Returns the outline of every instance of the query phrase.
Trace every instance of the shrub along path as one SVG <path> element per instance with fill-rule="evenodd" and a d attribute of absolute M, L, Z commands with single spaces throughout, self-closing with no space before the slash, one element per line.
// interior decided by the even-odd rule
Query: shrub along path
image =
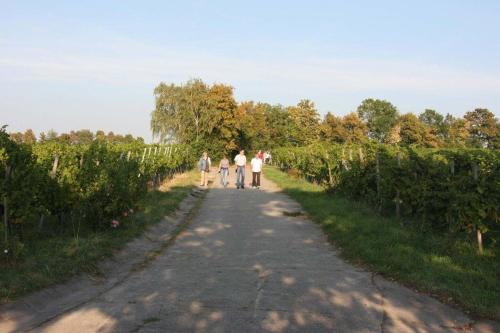
<path fill-rule="evenodd" d="M 264 178 L 262 190 L 236 190 L 231 179 L 232 188 L 224 189 L 217 184 L 210 190 L 188 228 L 178 236 L 174 244 L 159 254 L 146 266 L 130 275 L 121 283 L 79 306 L 56 317 L 35 329 L 42 332 L 287 332 L 454 332 L 458 331 L 487 332 L 500 331 L 496 322 L 474 322 L 464 314 L 425 295 L 421 295 L 347 263 L 339 257 L 318 226 L 300 214 L 301 208 L 297 203 L 278 191 L 277 187 Z M 41 311 L 53 301 L 46 294 L 30 312 Z M 13 329 L 23 331 L 19 325 Z M 33 315 L 26 311 L 25 316 Z"/>

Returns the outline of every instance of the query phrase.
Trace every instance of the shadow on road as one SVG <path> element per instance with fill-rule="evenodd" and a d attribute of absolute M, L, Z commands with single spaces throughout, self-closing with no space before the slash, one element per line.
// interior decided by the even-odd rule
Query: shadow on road
<path fill-rule="evenodd" d="M 341 260 L 318 227 L 303 216 L 291 216 L 284 213 L 301 210 L 298 204 L 276 190 L 271 183 L 265 183 L 264 190 L 244 190 L 212 188 L 190 227 L 179 235 L 174 244 L 148 266 L 132 275 L 122 283 L 84 304 L 57 317 L 34 329 L 38 332 L 289 332 L 455 332 L 458 327 L 468 323 L 468 318 L 432 299 L 425 299 L 409 290 L 402 294 L 394 292 L 395 286 Z M 42 305 L 32 311 L 44 311 Z"/>

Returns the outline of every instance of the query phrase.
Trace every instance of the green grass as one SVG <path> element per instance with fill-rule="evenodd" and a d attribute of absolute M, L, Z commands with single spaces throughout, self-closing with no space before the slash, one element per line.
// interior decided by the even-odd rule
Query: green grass
<path fill-rule="evenodd" d="M 273 167 L 266 167 L 265 176 L 276 183 L 286 193 L 301 204 L 303 208 L 314 221 L 320 224 L 330 239 L 341 251 L 343 257 L 356 264 L 368 267 L 369 269 L 430 294 L 448 303 L 456 305 L 477 316 L 500 320 L 500 254 L 490 249 L 482 255 L 478 255 L 474 245 L 465 239 L 450 239 L 445 236 L 422 232 L 409 226 L 402 226 L 398 219 L 381 217 L 365 205 L 325 192 L 322 187 L 284 173 Z"/>
<path fill-rule="evenodd" d="M 14 263 L 0 263 L 0 303 L 9 302 L 21 296 L 65 280 L 76 274 L 83 272 L 99 275 L 97 266 L 100 261 L 111 256 L 128 242 L 141 235 L 147 227 L 160 221 L 162 217 L 174 211 L 177 206 L 191 191 L 199 177 L 198 171 L 191 171 L 176 179 L 172 187 L 165 191 L 150 191 L 139 205 L 138 211 L 126 218 L 120 218 L 120 227 L 99 232 L 83 231 L 77 241 L 71 232 L 67 232 L 49 237 L 38 238 L 31 238 L 25 242 L 21 258 Z"/>

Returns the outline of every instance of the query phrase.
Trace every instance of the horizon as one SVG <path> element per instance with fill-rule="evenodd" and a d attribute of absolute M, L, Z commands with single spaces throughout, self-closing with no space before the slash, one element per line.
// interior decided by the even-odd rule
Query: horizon
<path fill-rule="evenodd" d="M 344 115 L 355 110 L 366 97 L 384 99 L 395 105 L 401 113 L 419 114 L 427 108 L 459 117 L 476 108 L 487 108 L 499 118 L 500 108 L 500 22 L 495 18 L 500 12 L 500 3 L 487 0 L 478 5 L 468 1 L 448 1 L 437 3 L 426 1 L 410 5 L 387 0 L 377 4 L 364 1 L 354 4 L 314 1 L 306 5 L 295 2 L 237 4 L 220 0 L 217 4 L 200 1 L 176 3 L 150 2 L 146 3 L 98 2 L 62 4 L 47 2 L 3 3 L 4 10 L 0 14 L 0 120 L 12 132 L 32 130 L 38 135 L 51 129 L 59 133 L 82 129 L 135 135 L 151 142 L 150 115 L 154 108 L 153 90 L 161 82 L 180 84 L 192 78 L 200 78 L 210 85 L 215 82 L 233 85 L 235 98 L 239 102 L 250 100 L 273 104 L 294 105 L 304 98 L 314 102 L 321 116 L 331 112 L 336 115 Z"/>

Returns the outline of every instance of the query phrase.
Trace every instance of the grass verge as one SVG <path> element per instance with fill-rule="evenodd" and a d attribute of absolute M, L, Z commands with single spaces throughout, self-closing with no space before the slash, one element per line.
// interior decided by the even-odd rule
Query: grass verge
<path fill-rule="evenodd" d="M 173 212 L 181 201 L 188 195 L 195 186 L 199 176 L 197 171 L 191 171 L 179 176 L 162 191 L 150 191 L 140 203 L 138 211 L 128 216 L 120 219 L 120 227 L 99 232 L 82 232 L 77 241 L 71 233 L 65 233 L 48 237 L 28 239 L 25 244 L 22 258 L 15 264 L 10 264 L 5 267 L 0 267 L 0 303 L 9 302 L 19 297 L 67 279 L 76 274 L 83 272 L 98 275 L 97 265 L 104 259 L 110 257 L 128 242 L 142 234 L 148 226 L 158 222 L 165 216 Z"/>
<path fill-rule="evenodd" d="M 478 255 L 474 246 L 465 240 L 452 240 L 443 235 L 422 232 L 407 226 L 401 226 L 400 222 L 394 218 L 381 217 L 366 205 L 347 200 L 342 197 L 325 192 L 321 186 L 291 176 L 273 167 L 266 167 L 265 176 L 274 182 L 287 194 L 300 203 L 311 219 L 320 224 L 330 239 L 340 249 L 343 256 L 355 264 L 360 264 L 383 275 L 436 297 L 447 303 L 458 306 L 477 316 L 496 320 L 500 320 L 500 266 L 499 253 L 487 249 L 483 255 Z"/>

